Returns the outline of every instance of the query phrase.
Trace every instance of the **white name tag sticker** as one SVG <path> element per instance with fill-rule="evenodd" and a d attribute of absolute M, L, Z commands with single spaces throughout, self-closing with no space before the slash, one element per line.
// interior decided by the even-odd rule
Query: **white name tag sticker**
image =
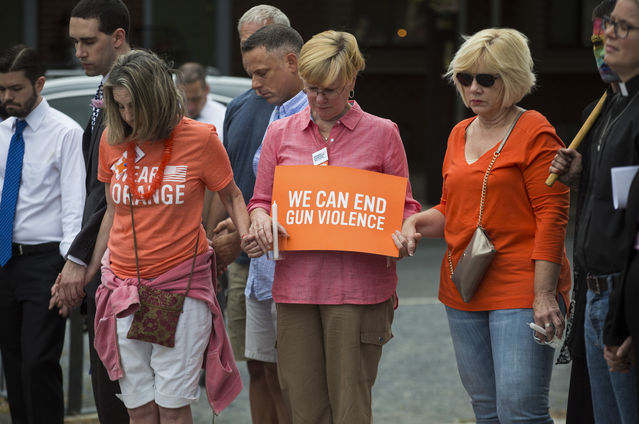
<path fill-rule="evenodd" d="M 313 160 L 313 164 L 316 165 L 320 165 L 328 163 L 328 159 L 327 148 L 325 147 L 317 151 L 312 154 Z"/>

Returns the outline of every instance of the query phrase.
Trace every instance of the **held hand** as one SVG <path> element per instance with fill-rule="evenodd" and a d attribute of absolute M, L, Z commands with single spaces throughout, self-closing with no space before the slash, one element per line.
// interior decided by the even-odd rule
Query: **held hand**
<path fill-rule="evenodd" d="M 272 232 L 272 222 L 271 218 L 264 209 L 255 209 L 251 214 L 251 225 L 248 232 L 253 235 L 263 253 L 266 253 L 271 247 L 273 241 Z"/>
<path fill-rule="evenodd" d="M 289 237 L 289 235 L 287 231 L 283 225 L 279 222 L 278 223 L 278 233 L 279 237 L 284 237 L 282 238 L 288 239 Z"/>
<path fill-rule="evenodd" d="M 59 287 L 59 283 L 61 276 L 60 272 L 57 276 L 55 281 L 50 290 L 51 298 L 55 298 L 53 297 L 59 298 L 59 293 L 58 295 Z M 50 308 L 48 309 L 51 309 L 51 301 L 50 304 Z"/>
<path fill-rule="evenodd" d="M 567 148 L 558 149 L 556 156 L 551 163 L 549 170 L 550 172 L 558 175 L 559 181 L 571 187 L 575 187 L 579 180 L 582 170 L 582 157 L 580 153 L 575 150 Z"/>
<path fill-rule="evenodd" d="M 235 231 L 229 233 L 216 235 L 210 243 L 210 246 L 214 249 L 216 258 L 216 268 L 219 270 L 223 270 L 239 256 L 241 250 L 240 235 Z"/>
<path fill-rule="evenodd" d="M 241 239 L 241 249 L 251 258 L 256 258 L 261 256 L 265 253 L 260 246 L 257 241 L 254 234 L 250 233 L 246 233 L 248 234 L 243 235 Z"/>
<path fill-rule="evenodd" d="M 634 364 L 634 357 L 632 341 L 632 337 L 627 337 L 624 341 L 621 346 L 604 346 L 604 357 L 609 367 L 610 371 L 615 372 L 628 372 Z"/>
<path fill-rule="evenodd" d="M 533 303 L 534 322 L 538 325 L 546 329 L 545 339 L 549 341 L 556 337 L 561 338 L 565 327 L 565 321 L 558 304 L 554 293 L 542 293 L 536 294 Z"/>
<path fill-rule="evenodd" d="M 628 359 L 632 359 L 634 362 L 634 349 L 631 336 L 628 336 L 619 348 L 617 352 L 617 356 L 620 357 L 624 357 Z"/>
<path fill-rule="evenodd" d="M 81 265 L 69 260 L 67 260 L 56 282 L 58 287 L 57 292 L 60 301 L 66 305 L 71 307 L 79 305 L 84 297 L 85 293 L 84 292 L 86 268 Z"/>
<path fill-rule="evenodd" d="M 413 256 L 416 250 L 417 245 L 418 241 L 422 238 L 421 234 L 417 233 L 408 234 L 402 233 L 396 230 L 392 235 L 393 240 L 395 244 L 398 249 L 398 260 L 406 256 Z"/>
<path fill-rule="evenodd" d="M 243 245 L 243 250 L 251 257 L 258 257 L 272 249 L 273 241 L 273 230 L 271 218 L 264 209 L 254 209 L 251 214 L 251 223 L 248 234 L 242 237 Z M 278 223 L 278 236 L 288 238 L 289 234 L 281 223 Z"/>
<path fill-rule="evenodd" d="M 220 235 L 228 234 L 234 232 L 238 231 L 237 230 L 231 218 L 229 217 L 218 223 L 214 229 L 213 230 L 213 237 Z"/>
<path fill-rule="evenodd" d="M 70 313 L 72 308 L 69 307 L 69 306 L 62 304 L 58 304 L 58 313 L 61 317 L 65 318 L 69 316 Z"/>
<path fill-rule="evenodd" d="M 398 254 L 398 258 L 400 259 L 406 256 L 413 256 L 416 250 L 417 244 L 422 237 L 422 235 L 416 229 L 415 224 L 413 219 L 409 218 L 404 221 L 401 232 L 395 231 L 392 236 L 394 242 L 399 251 Z"/>
<path fill-rule="evenodd" d="M 51 297 L 49 303 L 48 309 L 51 310 L 57 306 L 59 315 L 63 317 L 68 317 L 71 307 L 67 306 L 60 300 L 59 293 L 59 286 L 60 274 L 58 274 L 56 281 L 51 289 Z"/>

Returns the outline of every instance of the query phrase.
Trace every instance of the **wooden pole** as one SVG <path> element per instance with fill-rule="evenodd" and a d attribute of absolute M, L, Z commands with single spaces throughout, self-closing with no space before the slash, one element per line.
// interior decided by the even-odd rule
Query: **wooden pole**
<path fill-rule="evenodd" d="M 607 96 L 607 92 L 604 92 L 600 99 L 572 141 L 569 146 L 570 149 L 576 150 L 579 146 L 583 139 L 590 129 L 596 120 L 601 111 L 604 103 Z M 550 174 L 545 182 L 546 186 L 552 187 L 559 175 L 550 172 Z"/>

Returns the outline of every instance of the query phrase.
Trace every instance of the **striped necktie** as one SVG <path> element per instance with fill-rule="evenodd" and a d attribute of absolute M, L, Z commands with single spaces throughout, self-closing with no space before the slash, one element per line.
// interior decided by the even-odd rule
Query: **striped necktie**
<path fill-rule="evenodd" d="M 2 194 L 0 200 L 0 266 L 5 266 L 12 255 L 13 227 L 16 207 L 20 185 L 25 145 L 24 146 L 23 131 L 27 124 L 26 120 L 17 120 L 15 132 L 11 139 L 7 157 Z"/>
<path fill-rule="evenodd" d="M 93 132 L 95 125 L 99 112 L 100 108 L 95 105 L 92 106 L 91 123 L 91 129 Z M 100 84 L 93 99 L 98 102 L 102 100 L 103 98 L 103 83 L 100 83 Z"/>

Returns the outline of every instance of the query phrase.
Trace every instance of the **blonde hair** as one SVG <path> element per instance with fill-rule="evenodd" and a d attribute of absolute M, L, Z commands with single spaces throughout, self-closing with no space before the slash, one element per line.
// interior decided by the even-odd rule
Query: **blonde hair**
<path fill-rule="evenodd" d="M 176 86 L 173 79 L 174 70 L 170 68 L 168 64 L 154 53 L 144 50 L 134 50 L 120 56 L 115 63 L 104 86 L 104 95 L 106 124 L 109 128 L 107 141 L 111 144 L 118 144 L 128 140 L 139 140 L 158 141 L 166 139 L 184 116 L 185 112 L 183 93 Z M 118 106 L 113 97 L 113 87 L 123 87 L 130 93 L 134 114 L 134 122 L 132 128 L 121 117 Z"/>
<path fill-rule="evenodd" d="M 358 47 L 357 41 L 351 33 L 329 30 L 315 35 L 302 46 L 298 62 L 298 69 L 300 77 L 308 83 L 325 87 L 336 81 L 345 84 L 353 80 L 361 70 L 365 69 L 365 61 Z"/>
<path fill-rule="evenodd" d="M 533 62 L 528 45 L 528 40 L 526 36 L 517 30 L 506 28 L 491 28 L 480 31 L 469 37 L 465 36 L 465 40 L 455 55 L 449 66 L 448 72 L 443 76 L 455 85 L 466 106 L 469 106 L 461 85 L 454 77 L 459 72 L 471 72 L 480 63 L 490 70 L 494 70 L 503 81 L 502 107 L 508 107 L 517 103 L 526 95 L 530 93 L 536 82 L 536 78 L 533 72 Z"/>

